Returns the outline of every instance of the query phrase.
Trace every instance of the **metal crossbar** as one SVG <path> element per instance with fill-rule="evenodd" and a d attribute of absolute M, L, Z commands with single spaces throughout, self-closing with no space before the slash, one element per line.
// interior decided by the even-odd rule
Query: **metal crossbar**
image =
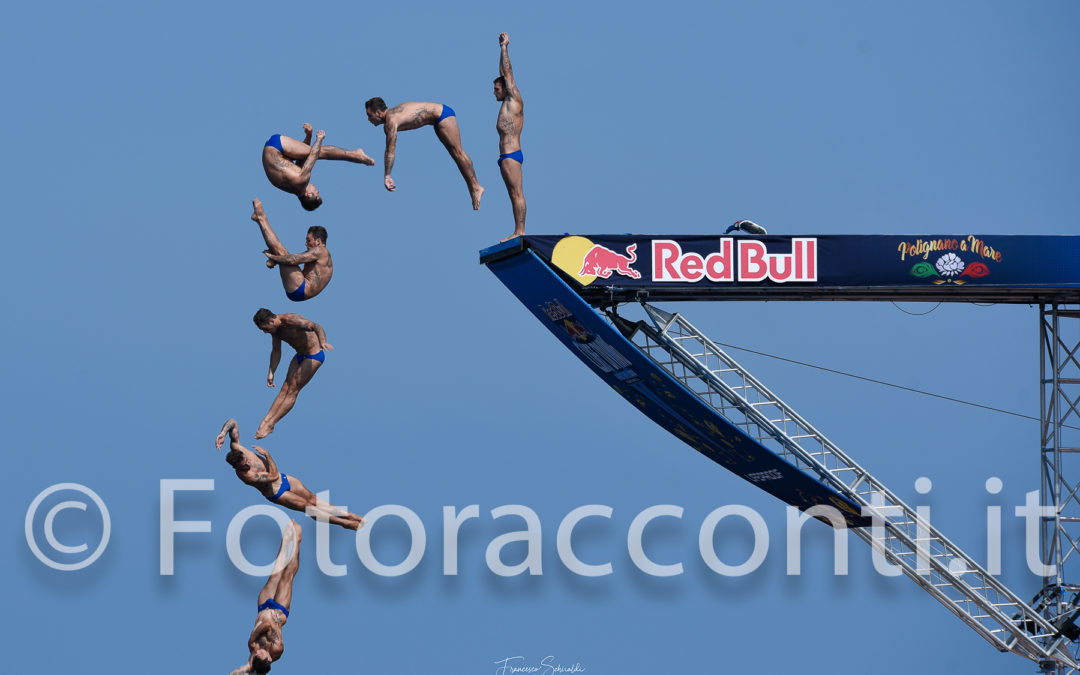
<path fill-rule="evenodd" d="M 1068 648 L 1072 645 L 1046 616 L 1020 599 L 970 557 L 841 450 L 679 314 L 671 314 L 642 301 L 652 326 L 640 321 L 631 339 L 658 365 L 729 422 L 803 472 L 854 501 L 874 523 L 873 527 L 854 528 L 854 532 L 999 650 L 1013 652 L 1042 664 L 1052 663 L 1062 668 L 1079 668 Z M 1076 415 L 1075 401 L 1070 408 Z"/>

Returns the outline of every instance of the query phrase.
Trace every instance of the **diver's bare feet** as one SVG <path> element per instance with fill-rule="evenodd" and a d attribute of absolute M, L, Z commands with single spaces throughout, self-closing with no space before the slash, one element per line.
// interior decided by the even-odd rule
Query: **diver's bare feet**
<path fill-rule="evenodd" d="M 262 203 L 258 198 L 254 198 L 252 203 L 254 208 L 251 218 L 254 222 L 259 223 L 265 222 L 266 218 Z"/>
<path fill-rule="evenodd" d="M 479 210 L 482 196 L 485 190 L 483 187 L 478 185 L 476 189 L 470 191 L 472 200 L 472 205 L 474 210 Z"/>
<path fill-rule="evenodd" d="M 524 232 L 515 232 L 515 233 L 502 239 L 501 242 L 506 242 L 510 240 L 524 235 Z"/>
<path fill-rule="evenodd" d="M 363 164 L 369 166 L 375 166 L 375 160 L 369 156 L 364 152 L 362 148 L 357 148 L 353 153 L 356 159 L 354 160 L 358 163 Z"/>
<path fill-rule="evenodd" d="M 256 440 L 264 438 L 270 434 L 274 431 L 274 425 L 267 425 L 265 422 L 260 424 L 254 436 Z"/>

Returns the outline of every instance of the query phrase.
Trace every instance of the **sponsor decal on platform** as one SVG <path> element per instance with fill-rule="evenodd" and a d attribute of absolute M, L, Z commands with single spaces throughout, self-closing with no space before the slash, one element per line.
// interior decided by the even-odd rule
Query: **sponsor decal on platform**
<path fill-rule="evenodd" d="M 631 362 L 616 349 L 585 326 L 556 298 L 538 305 L 542 313 L 563 329 L 572 342 L 573 347 L 584 358 L 604 373 L 612 373 L 621 381 L 632 383 L 640 380 L 631 368 Z"/>
<path fill-rule="evenodd" d="M 757 240 L 741 238 L 737 240 L 725 237 L 720 239 L 718 251 L 704 256 L 695 252 L 684 253 L 680 244 L 673 240 L 652 240 L 652 282 L 686 282 L 695 283 L 705 279 L 715 282 L 755 282 L 767 280 L 779 283 L 792 282 L 817 282 L 817 238 L 792 238 L 790 253 L 770 253 L 764 243 Z M 737 271 L 733 253 L 737 250 Z"/>
<path fill-rule="evenodd" d="M 991 270 L 986 261 L 997 263 L 1002 261 L 1004 254 L 973 235 L 965 237 L 907 241 L 902 241 L 897 248 L 901 261 L 921 259 L 910 268 L 909 274 L 917 278 L 926 279 L 937 285 L 950 284 L 963 285 L 969 281 L 983 278 L 991 274 Z"/>
<path fill-rule="evenodd" d="M 650 267 L 651 277 L 644 282 L 698 283 L 702 281 L 720 283 L 771 281 L 775 283 L 816 282 L 818 277 L 817 237 L 791 238 L 789 252 L 770 252 L 767 243 L 756 239 L 721 237 L 714 252 L 685 251 L 681 242 L 671 239 L 651 239 L 648 244 L 651 261 L 640 261 L 643 267 Z M 639 242 L 628 243 L 622 252 L 593 242 L 582 236 L 567 236 L 557 242 L 552 251 L 552 263 L 584 287 L 599 279 L 613 279 L 616 275 L 634 280 L 643 280 L 643 270 L 637 270 Z"/>
<path fill-rule="evenodd" d="M 627 245 L 624 254 L 593 242 L 585 237 L 577 236 L 567 236 L 558 241 L 552 251 L 552 262 L 563 271 L 583 286 L 587 286 L 598 278 L 609 279 L 615 274 L 635 280 L 642 278 L 642 273 L 632 267 L 637 261 L 637 243 Z"/>

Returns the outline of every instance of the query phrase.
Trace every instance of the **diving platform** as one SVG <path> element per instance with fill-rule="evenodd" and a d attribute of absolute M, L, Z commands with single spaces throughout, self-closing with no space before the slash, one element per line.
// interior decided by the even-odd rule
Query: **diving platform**
<path fill-rule="evenodd" d="M 980 302 L 1040 305 L 1040 313 L 1053 317 L 1052 329 L 1043 325 L 1044 379 L 1043 408 L 1044 464 L 1056 467 L 1043 494 L 1052 503 L 1078 491 L 1062 476 L 1062 430 L 1072 428 L 1080 414 L 1080 399 L 1069 390 L 1073 365 L 1080 369 L 1080 347 L 1062 338 L 1059 321 L 1080 318 L 1080 312 L 1064 307 L 1080 303 L 1080 236 L 996 235 L 769 236 L 573 235 L 527 235 L 480 251 L 480 260 L 568 350 L 629 403 L 666 430 L 725 469 L 787 503 L 835 527 L 847 527 L 999 650 L 1014 652 L 1049 669 L 1078 669 L 1080 593 L 1068 600 L 1062 565 L 1080 545 L 1066 546 L 1065 523 L 1080 519 L 1064 518 L 1044 522 L 1044 557 L 1060 563 L 1032 607 L 991 575 L 682 316 L 657 307 L 654 302 L 719 300 Z M 623 310 L 627 302 L 642 309 L 644 319 L 632 320 Z"/>

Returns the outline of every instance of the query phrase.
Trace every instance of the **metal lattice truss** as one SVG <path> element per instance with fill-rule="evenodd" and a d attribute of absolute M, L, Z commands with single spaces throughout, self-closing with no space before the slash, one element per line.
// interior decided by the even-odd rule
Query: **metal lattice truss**
<path fill-rule="evenodd" d="M 1047 617 L 1024 602 L 854 461 L 680 315 L 672 314 L 641 302 L 653 326 L 641 321 L 631 338 L 644 353 L 728 421 L 803 472 L 858 504 L 875 525 L 868 528 L 853 528 L 855 533 L 1000 651 L 1010 651 L 1040 663 L 1078 668 L 1068 648 L 1071 644 Z M 1075 518 L 1066 556 L 1077 553 L 1080 518 Z M 1075 485 L 1063 493 L 1080 514 L 1080 485 Z M 1067 406 L 1076 420 L 1078 400 L 1073 397 Z M 1074 349 L 1071 353 L 1073 361 L 1080 356 Z"/>
<path fill-rule="evenodd" d="M 1075 621 L 1080 614 L 1080 585 L 1066 581 L 1079 578 L 1080 566 L 1080 461 L 1076 457 L 1080 450 L 1080 323 L 1080 310 L 1042 305 L 1040 309 L 1041 504 L 1047 507 L 1041 520 L 1042 563 L 1052 567 L 1037 598 L 1037 609 L 1052 623 L 1077 633 Z M 1054 665 L 1058 673 L 1066 672 L 1061 665 Z"/>

